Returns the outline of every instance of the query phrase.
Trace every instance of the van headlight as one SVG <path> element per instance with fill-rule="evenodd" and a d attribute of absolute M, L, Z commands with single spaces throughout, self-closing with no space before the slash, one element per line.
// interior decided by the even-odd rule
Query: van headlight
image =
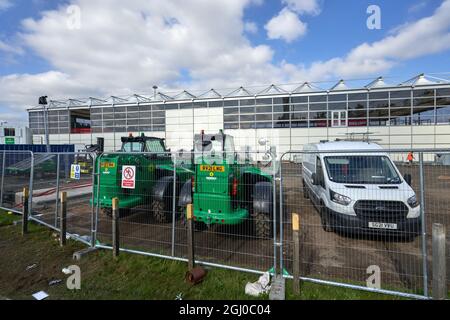
<path fill-rule="evenodd" d="M 416 195 L 413 195 L 413 196 L 409 198 L 407 202 L 411 208 L 417 208 L 415 207 L 419 206 L 419 201 L 417 199 Z"/>
<path fill-rule="evenodd" d="M 351 198 L 348 197 L 335 192 L 331 190 L 330 189 L 330 193 L 331 199 L 332 201 L 342 205 L 348 206 L 351 202 L 352 201 Z"/>

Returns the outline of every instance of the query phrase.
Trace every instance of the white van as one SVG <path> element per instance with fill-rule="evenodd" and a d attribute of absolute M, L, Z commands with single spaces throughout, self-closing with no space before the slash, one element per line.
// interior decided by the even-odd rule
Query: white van
<path fill-rule="evenodd" d="M 306 145 L 302 164 L 304 197 L 309 198 L 317 209 L 321 217 L 322 226 L 325 231 L 343 231 L 347 233 L 374 234 L 389 235 L 394 234 L 412 240 L 420 233 L 421 227 L 420 206 L 415 193 L 411 187 L 411 174 L 403 177 L 387 153 L 383 151 L 382 147 L 374 143 L 350 141 L 337 141 Z"/>

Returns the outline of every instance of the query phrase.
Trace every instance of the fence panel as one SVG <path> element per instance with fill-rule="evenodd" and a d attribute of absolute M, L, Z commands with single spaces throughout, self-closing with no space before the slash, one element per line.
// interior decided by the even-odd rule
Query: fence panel
<path fill-rule="evenodd" d="M 1 193 L 0 197 L 1 207 L 8 210 L 12 210 L 18 212 L 22 212 L 22 193 L 24 187 L 30 188 L 30 181 L 32 174 L 33 153 L 28 151 L 0 151 L 1 159 Z"/>
<path fill-rule="evenodd" d="M 92 231 L 94 229 L 92 224 L 93 212 L 92 200 L 93 192 L 93 180 L 94 168 L 96 153 L 78 153 L 67 153 L 59 154 L 59 183 L 58 192 L 67 192 L 67 199 L 68 203 L 67 210 L 67 220 L 66 222 L 67 232 L 80 239 L 88 243 L 92 243 L 94 235 Z M 56 202 L 57 209 L 59 206 L 59 202 Z"/>
<path fill-rule="evenodd" d="M 185 217 L 186 204 L 193 202 L 196 220 L 195 248 L 197 260 L 222 265 L 261 271 L 267 271 L 274 266 L 274 244 L 273 235 L 276 231 L 275 220 L 276 215 L 271 214 L 276 207 L 273 173 L 267 168 L 268 162 L 258 163 L 256 158 L 264 156 L 256 154 L 252 157 L 231 153 L 228 159 L 218 158 L 206 160 L 196 153 L 135 153 L 105 153 L 99 159 L 99 175 L 95 175 L 99 182 L 94 185 L 94 198 L 99 212 L 97 238 L 100 243 L 108 246 L 111 242 L 111 199 L 118 196 L 120 211 L 120 231 L 121 247 L 130 250 L 178 258 L 186 258 L 187 253 Z M 254 210 L 254 200 L 261 206 L 261 213 Z M 255 228 L 259 228 L 259 234 L 255 234 Z"/>
<path fill-rule="evenodd" d="M 95 155 L 87 153 L 43 153 L 34 155 L 34 161 L 32 185 L 32 218 L 37 221 L 45 224 L 54 229 L 59 229 L 60 199 L 60 192 L 66 192 L 68 204 L 67 208 L 66 229 L 68 233 L 78 237 L 86 242 L 90 241 L 91 233 L 91 229 L 92 207 L 90 203 L 92 196 L 92 187 L 93 163 Z"/>
<path fill-rule="evenodd" d="M 100 156 L 96 166 L 96 182 L 94 186 L 94 201 L 98 214 L 96 218 L 97 224 L 97 240 L 104 245 L 110 245 L 112 241 L 111 231 L 112 198 L 119 197 L 120 217 L 120 246 L 126 249 L 162 255 L 170 256 L 172 251 L 172 197 L 174 180 L 173 175 L 173 169 L 170 153 L 160 153 L 156 154 L 133 152 L 135 153 L 106 153 Z M 156 187 L 159 191 L 157 200 L 153 195 Z M 124 183 L 122 188 L 122 179 Z"/>
<path fill-rule="evenodd" d="M 444 161 L 443 152 L 423 152 L 423 173 L 425 189 L 424 196 L 426 224 L 426 244 L 427 262 L 429 267 L 427 275 L 428 281 L 428 285 L 431 289 L 432 279 L 432 229 L 433 223 L 440 223 L 444 225 L 446 229 L 447 248 L 450 248 L 450 162 Z M 450 250 L 447 250 L 446 258 L 447 260 L 447 284 L 448 290 L 450 293 Z M 415 172 L 420 171 L 415 165 Z M 450 151 L 447 155 L 450 159 Z"/>
<path fill-rule="evenodd" d="M 368 286 L 380 289 L 416 295 L 428 295 L 430 280 L 429 273 L 430 257 L 426 253 L 431 251 L 431 239 L 424 237 L 422 231 L 431 236 L 431 225 L 438 220 L 437 211 L 441 216 L 441 221 L 446 220 L 449 214 L 445 194 L 450 194 L 445 179 L 444 166 L 433 165 L 434 153 L 423 154 L 425 160 L 421 163 L 422 155 L 416 154 L 417 159 L 410 163 L 406 160 L 409 150 L 379 154 L 358 151 L 336 152 L 293 152 L 283 157 L 282 168 L 282 183 L 280 195 L 287 213 L 283 225 L 284 230 L 283 245 L 283 262 L 288 271 L 292 271 L 292 256 L 291 213 L 298 213 L 301 218 L 301 241 L 300 264 L 301 275 L 305 278 L 355 285 L 363 288 Z M 420 175 L 420 164 L 424 165 L 425 173 Z M 412 177 L 410 187 L 406 181 Z M 426 214 L 422 220 L 422 211 Z M 436 193 L 436 186 L 441 189 Z M 429 208 L 429 203 L 436 208 Z M 380 278 L 374 277 L 379 272 Z M 424 197 L 421 202 L 422 189 Z M 425 177 L 422 184 L 421 177 Z"/>
<path fill-rule="evenodd" d="M 40 153 L 38 154 L 34 154 L 33 181 L 32 205 L 31 210 L 33 219 L 43 222 L 54 228 L 57 228 L 56 221 L 56 207 L 58 184 L 58 177 L 57 164 L 58 158 L 57 154 L 47 153 Z"/>

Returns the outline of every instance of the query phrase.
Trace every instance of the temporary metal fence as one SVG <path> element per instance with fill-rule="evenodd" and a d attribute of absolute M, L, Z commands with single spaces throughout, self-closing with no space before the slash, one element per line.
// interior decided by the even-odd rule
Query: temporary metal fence
<path fill-rule="evenodd" d="M 26 187 L 32 190 L 33 180 L 33 171 L 35 167 L 34 162 L 36 160 L 33 153 L 29 151 L 2 151 L 0 154 L 1 160 L 0 165 L 1 163 L 0 200 L 0 206 L 6 210 L 16 212 L 22 212 L 22 196 L 23 188 Z M 30 204 L 32 200 L 30 196 Z"/>
<path fill-rule="evenodd" d="M 274 265 L 274 249 L 273 234 L 277 232 L 275 220 L 277 215 L 271 214 L 275 208 L 275 178 L 269 162 L 258 162 L 265 154 L 251 153 L 242 154 L 234 153 L 224 157 L 217 155 L 206 160 L 198 153 L 105 153 L 99 157 L 100 173 L 96 178 L 99 182 L 94 190 L 98 212 L 97 239 L 101 244 L 111 244 L 111 202 L 113 197 L 118 197 L 120 206 L 120 244 L 122 249 L 134 252 L 144 252 L 166 257 L 185 260 L 187 256 L 186 223 L 185 207 L 193 201 L 196 214 L 195 250 L 197 259 L 209 264 L 219 264 L 233 268 L 241 268 L 255 272 L 263 272 L 272 269 Z M 255 189 L 260 187 L 270 194 L 270 212 L 254 212 Z M 133 187 L 121 185 L 123 176 L 134 177 Z M 259 224 L 255 226 L 255 218 L 257 214 Z M 203 158 L 201 163 L 197 162 L 199 156 Z M 192 200 L 193 188 L 197 190 Z"/>
<path fill-rule="evenodd" d="M 293 271 L 292 213 L 300 214 L 300 267 L 302 280 L 417 298 L 429 298 L 431 289 L 431 229 L 434 222 L 442 223 L 450 231 L 450 167 L 438 159 L 450 150 L 414 150 L 414 161 L 407 162 L 408 150 L 343 150 L 337 151 L 290 151 L 277 158 L 271 153 L 238 153 L 205 155 L 194 152 L 126 153 L 60 153 L 0 152 L 1 194 L 0 198 L 3 209 L 20 212 L 22 187 L 30 188 L 30 218 L 55 230 L 59 229 L 59 192 L 64 191 L 68 194 L 67 231 L 72 237 L 90 246 L 112 249 L 111 207 L 112 198 L 118 197 L 120 206 L 120 246 L 123 251 L 183 261 L 187 260 L 185 209 L 186 203 L 193 203 L 196 229 L 194 245 L 196 260 L 202 264 L 256 273 L 277 272 L 290 279 Z"/>
<path fill-rule="evenodd" d="M 443 223 L 450 231 L 450 211 L 448 195 L 450 190 L 450 168 L 435 161 L 437 153 L 445 150 L 417 150 L 413 152 L 414 161 L 408 161 L 409 150 L 354 150 L 326 151 L 320 149 L 315 151 L 291 151 L 281 157 L 280 207 L 284 207 L 286 212 L 280 231 L 282 235 L 279 265 L 291 273 L 293 268 L 291 213 L 297 213 L 300 217 L 300 269 L 303 280 L 349 287 L 377 292 L 392 293 L 412 297 L 429 297 L 431 281 L 431 228 L 433 223 Z"/>

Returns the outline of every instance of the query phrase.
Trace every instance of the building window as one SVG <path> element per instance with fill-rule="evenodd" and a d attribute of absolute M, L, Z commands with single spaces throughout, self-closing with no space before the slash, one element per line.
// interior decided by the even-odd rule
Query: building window
<path fill-rule="evenodd" d="M 4 128 L 4 136 L 7 137 L 15 137 L 15 128 Z"/>
<path fill-rule="evenodd" d="M 440 97 L 436 98 L 436 122 L 439 124 L 450 124 L 450 96 L 448 97 Z M 450 94 L 450 90 L 448 90 L 447 94 Z"/>
<path fill-rule="evenodd" d="M 343 127 L 347 126 L 347 112 L 345 111 L 331 111 L 331 126 L 334 127 Z"/>
<path fill-rule="evenodd" d="M 91 133 L 91 127 L 90 110 L 72 110 L 70 113 L 70 123 L 71 133 L 78 134 L 82 134 Z"/>

